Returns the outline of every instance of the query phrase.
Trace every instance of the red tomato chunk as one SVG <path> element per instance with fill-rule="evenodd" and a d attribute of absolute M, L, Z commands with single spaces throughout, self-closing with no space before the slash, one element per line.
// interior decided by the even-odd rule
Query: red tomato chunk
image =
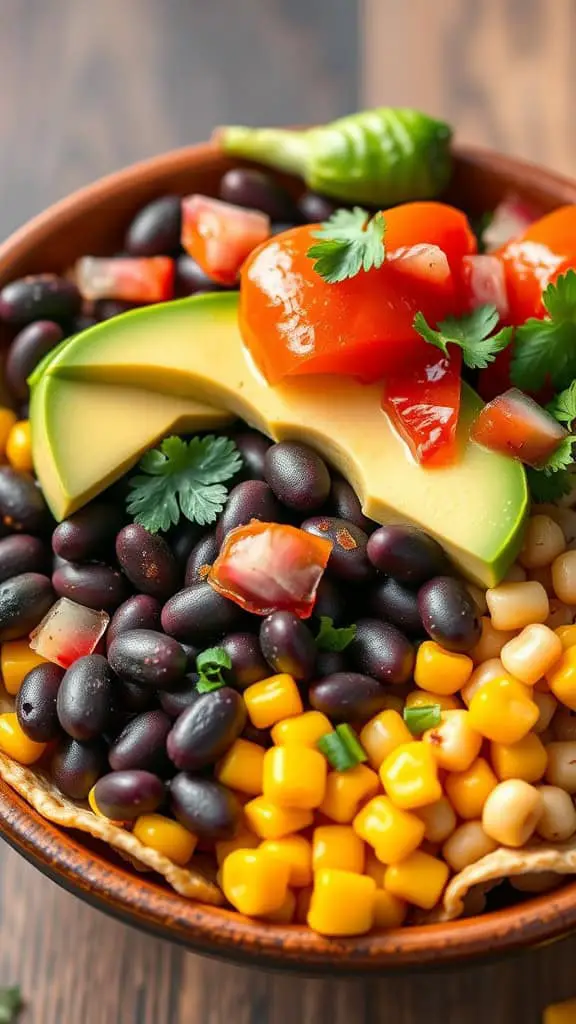
<path fill-rule="evenodd" d="M 196 261 L 208 276 L 222 285 L 232 285 L 236 282 L 241 266 L 252 251 L 270 236 L 270 218 L 262 212 L 243 208 L 201 195 L 192 195 L 182 199 L 182 246 Z"/>
<path fill-rule="evenodd" d="M 513 388 L 496 398 L 483 408 L 471 429 L 471 436 L 473 440 L 487 448 L 516 458 L 527 464 L 536 468 L 543 465 L 567 435 L 567 431 L 548 413 L 529 397 L 519 390 Z"/>
<path fill-rule="evenodd" d="M 145 258 L 137 257 L 123 257 L 111 258 L 86 256 L 77 261 L 75 272 L 76 282 L 84 299 L 94 301 L 101 299 L 113 299 L 143 304 L 158 303 L 172 299 L 174 292 L 174 262 L 170 257 L 162 256 Z"/>

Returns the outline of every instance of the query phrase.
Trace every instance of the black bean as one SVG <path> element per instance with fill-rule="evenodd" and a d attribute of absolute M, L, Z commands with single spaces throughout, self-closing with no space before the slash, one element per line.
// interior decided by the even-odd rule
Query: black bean
<path fill-rule="evenodd" d="M 177 718 L 168 736 L 166 746 L 170 759 L 180 770 L 197 770 L 214 763 L 226 752 L 242 731 L 246 722 L 246 709 L 243 699 L 238 692 L 229 687 L 222 687 L 217 690 L 203 694 Z"/>
<path fill-rule="evenodd" d="M 198 648 L 192 645 L 180 642 L 187 658 L 187 673 L 194 672 L 196 667 L 196 660 L 199 652 Z"/>
<path fill-rule="evenodd" d="M 94 304 L 94 310 L 98 322 L 105 321 L 121 315 L 139 307 L 139 303 L 132 302 L 116 299 L 99 299 Z"/>
<path fill-rule="evenodd" d="M 118 534 L 116 541 L 116 555 L 120 566 L 135 588 L 141 592 L 165 601 L 177 591 L 180 581 L 180 573 L 175 559 L 166 541 L 160 536 L 152 534 L 136 522 L 123 527 Z"/>
<path fill-rule="evenodd" d="M 269 729 L 260 729 L 255 727 L 248 719 L 242 733 L 242 738 L 254 743 L 266 749 L 270 748 L 273 744 L 272 738 Z"/>
<path fill-rule="evenodd" d="M 260 647 L 266 660 L 275 673 L 287 673 L 299 681 L 308 681 L 314 675 L 317 650 L 315 640 L 310 630 L 294 613 L 287 611 L 278 611 L 271 614 L 262 622 L 259 635 Z"/>
<path fill-rule="evenodd" d="M 191 256 L 182 255 L 176 260 L 175 297 L 183 297 L 194 294 L 226 290 L 223 286 L 209 278 L 199 265 Z"/>
<path fill-rule="evenodd" d="M 298 210 L 303 221 L 307 223 L 314 223 L 326 221 L 331 217 L 338 205 L 333 200 L 314 192 L 304 192 L 300 197 L 298 201 Z"/>
<path fill-rule="evenodd" d="M 137 770 L 126 770 L 109 773 L 100 778 L 94 788 L 93 798 L 97 808 L 104 816 L 114 820 L 129 821 L 134 820 L 141 815 L 156 811 L 164 801 L 166 793 L 164 784 L 160 778 L 149 771 Z"/>
<path fill-rule="evenodd" d="M 245 633 L 232 633 L 228 635 L 219 644 L 230 657 L 232 664 L 231 669 L 223 669 L 223 676 L 230 685 L 241 691 L 254 683 L 263 679 L 270 675 L 270 668 L 263 655 L 256 634 Z"/>
<path fill-rule="evenodd" d="M 113 612 L 128 596 L 130 589 L 126 576 L 107 565 L 99 564 L 84 565 L 73 563 L 68 563 L 53 573 L 52 584 L 58 596 L 67 598 L 92 609 Z"/>
<path fill-rule="evenodd" d="M 265 470 L 265 456 L 272 443 L 266 436 L 256 431 L 245 431 L 234 435 L 233 439 L 242 456 L 246 473 L 249 478 L 259 480 L 264 480 Z"/>
<path fill-rule="evenodd" d="M 414 649 L 406 637 L 394 626 L 377 619 L 364 618 L 357 621 L 357 628 L 355 637 L 346 649 L 349 660 L 359 672 L 372 676 L 381 683 L 394 684 L 402 684 L 410 679 L 414 663 Z"/>
<path fill-rule="evenodd" d="M 51 569 L 51 558 L 49 549 L 43 541 L 31 535 L 25 534 L 17 534 L 0 539 L 0 582 L 23 573 L 32 572 L 49 573 Z"/>
<path fill-rule="evenodd" d="M 417 592 L 391 577 L 387 577 L 377 583 L 370 593 L 368 600 L 368 606 L 372 615 L 389 621 L 409 635 L 417 635 L 422 633 L 422 623 L 418 605 Z"/>
<path fill-rule="evenodd" d="M 231 490 L 226 504 L 218 522 L 216 533 L 217 543 L 221 544 L 229 531 L 239 526 L 244 525 L 255 519 L 266 522 L 279 522 L 282 518 L 280 506 L 272 490 L 266 482 L 258 480 L 250 480 L 239 483 Z"/>
<path fill-rule="evenodd" d="M 418 603 L 424 629 L 432 639 L 448 650 L 456 652 L 466 652 L 471 650 L 479 640 L 481 632 L 481 625 L 477 607 L 469 591 L 463 582 L 450 576 L 438 576 L 425 583 L 418 592 Z"/>
<path fill-rule="evenodd" d="M 51 518 L 47 506 L 41 491 L 30 474 L 12 468 L 8 466 L 0 466 L 0 515 L 4 524 L 13 530 L 34 534 L 43 533 L 50 527 Z"/>
<path fill-rule="evenodd" d="M 171 808 L 176 818 L 196 835 L 207 840 L 215 840 L 231 838 L 237 833 L 241 818 L 241 805 L 232 792 L 217 782 L 204 778 L 199 778 L 187 772 L 180 772 L 170 782 Z"/>
<path fill-rule="evenodd" d="M 170 256 L 178 253 L 180 246 L 181 216 L 181 198 L 174 195 L 166 195 L 150 202 L 136 214 L 128 229 L 125 241 L 125 249 L 131 256 L 149 257 L 164 255 Z"/>
<path fill-rule="evenodd" d="M 183 519 L 171 532 L 168 539 L 170 547 L 178 565 L 185 565 L 192 551 L 197 544 L 202 541 L 205 532 L 205 528 Z"/>
<path fill-rule="evenodd" d="M 4 370 L 5 379 L 12 396 L 16 399 L 23 402 L 28 400 L 29 394 L 28 378 L 39 362 L 62 340 L 64 335 L 61 327 L 53 321 L 45 320 L 38 320 L 23 328 L 15 337 L 9 347 Z"/>
<path fill-rule="evenodd" d="M 275 236 L 279 234 L 282 234 L 296 226 L 295 222 L 276 222 L 271 225 L 271 235 Z"/>
<path fill-rule="evenodd" d="M 344 672 L 348 670 L 348 665 L 345 653 L 334 651 L 320 651 L 317 656 L 316 663 L 316 674 L 318 678 Z"/>
<path fill-rule="evenodd" d="M 106 732 L 114 708 L 115 680 L 114 675 L 105 657 L 97 654 L 92 654 L 77 659 L 65 673 L 58 692 L 57 707 L 58 718 L 62 727 L 69 736 L 83 742 L 94 739 Z"/>
<path fill-rule="evenodd" d="M 434 576 L 444 574 L 449 568 L 447 557 L 438 543 L 424 532 L 414 527 L 398 525 L 388 525 L 378 528 L 369 539 L 367 549 L 369 559 L 377 569 L 393 577 L 398 581 L 413 586 L 417 586 Z"/>
<path fill-rule="evenodd" d="M 220 183 L 220 197 L 223 201 L 246 208 L 259 210 L 268 215 L 271 220 L 284 221 L 293 220 L 295 216 L 295 210 L 293 202 L 288 192 L 267 173 L 256 169 L 248 168 L 233 168 L 224 174 Z"/>
<path fill-rule="evenodd" d="M 186 565 L 185 578 L 185 586 L 188 587 L 194 584 L 204 582 L 211 566 L 217 556 L 219 549 L 219 545 L 216 538 L 216 531 L 211 531 L 195 544 L 188 557 Z"/>
<path fill-rule="evenodd" d="M 189 673 L 175 688 L 168 691 L 159 691 L 158 696 L 162 708 L 172 719 L 177 718 L 185 709 L 189 707 L 200 698 L 201 694 L 199 694 L 196 687 L 199 677 L 197 673 Z"/>
<path fill-rule="evenodd" d="M 317 591 L 312 614 L 314 618 L 318 619 L 323 616 L 331 618 L 333 622 L 336 626 L 342 625 L 346 621 L 347 615 L 346 605 L 345 588 L 324 575 L 320 581 Z"/>
<path fill-rule="evenodd" d="M 106 744 L 100 740 L 96 740 L 89 743 L 81 743 L 66 736 L 60 740 L 50 762 L 49 771 L 51 779 L 64 795 L 74 800 L 85 800 L 100 776 L 108 770 Z"/>
<path fill-rule="evenodd" d="M 162 633 L 146 629 L 136 629 L 118 634 L 109 646 L 108 659 L 113 669 L 121 678 L 142 686 L 150 686 L 157 689 L 169 689 L 177 685 L 187 671 L 187 656 L 178 642 Z"/>
<path fill-rule="evenodd" d="M 294 441 L 285 441 L 273 445 L 267 450 L 265 458 L 265 478 L 279 500 L 288 507 L 303 512 L 311 512 L 321 507 L 329 496 L 331 482 L 329 472 L 322 458 L 308 445 Z"/>
<path fill-rule="evenodd" d="M 120 633 L 135 629 L 160 630 L 161 603 L 154 597 L 143 594 L 137 594 L 127 599 L 116 609 L 108 627 L 106 635 L 107 648 Z"/>
<path fill-rule="evenodd" d="M 354 524 L 343 519 L 324 516 L 319 516 L 306 519 L 300 527 L 307 532 L 331 541 L 333 545 L 327 568 L 328 573 L 348 583 L 367 583 L 375 576 L 375 572 L 367 557 L 366 550 L 368 539 L 366 533 Z"/>
<path fill-rule="evenodd" d="M 351 485 L 342 477 L 337 476 L 332 478 L 329 500 L 331 514 L 352 523 L 369 535 L 375 530 L 378 524 L 363 514 L 359 499 Z"/>
<path fill-rule="evenodd" d="M 235 603 L 221 596 L 206 581 L 188 587 L 173 596 L 164 606 L 161 617 L 162 627 L 167 634 L 185 642 L 200 646 L 207 640 L 221 637 L 225 634 L 233 631 L 245 621 L 245 615 Z"/>
<path fill-rule="evenodd" d="M 155 702 L 155 692 L 150 686 L 142 687 L 126 680 L 118 679 L 116 683 L 116 698 L 119 711 L 131 714 L 148 710 Z"/>
<path fill-rule="evenodd" d="M 164 711 L 157 709 L 143 712 L 134 718 L 126 725 L 109 749 L 108 757 L 110 765 L 115 771 L 139 769 L 150 771 L 163 775 L 165 771 L 167 759 L 166 750 L 166 739 L 173 723 Z"/>
<path fill-rule="evenodd" d="M 68 561 L 81 563 L 109 554 L 112 549 L 116 534 L 122 527 L 124 519 L 119 509 L 110 503 L 94 501 L 58 524 L 52 534 L 52 547 L 55 554 Z"/>
<path fill-rule="evenodd" d="M 0 585 L 0 642 L 26 636 L 38 625 L 53 605 L 55 598 L 50 579 L 46 576 L 36 573 L 28 572 L 3 581 Z"/>
<path fill-rule="evenodd" d="M 82 297 L 73 281 L 53 274 L 37 274 L 22 278 L 5 285 L 0 292 L 0 319 L 12 325 L 23 326 L 37 320 L 50 320 L 60 323 L 68 321 L 80 311 Z"/>
<path fill-rule="evenodd" d="M 31 739 L 37 742 L 50 742 L 62 735 L 56 707 L 58 690 L 65 671 L 55 664 L 47 663 L 35 666 L 26 674 L 16 697 L 16 710 L 18 721 L 24 733 Z"/>
<path fill-rule="evenodd" d="M 308 699 L 313 709 L 323 712 L 334 722 L 366 721 L 384 708 L 386 703 L 386 691 L 375 679 L 363 674 L 352 672 L 340 672 L 326 677 L 313 683 L 309 688 Z"/>

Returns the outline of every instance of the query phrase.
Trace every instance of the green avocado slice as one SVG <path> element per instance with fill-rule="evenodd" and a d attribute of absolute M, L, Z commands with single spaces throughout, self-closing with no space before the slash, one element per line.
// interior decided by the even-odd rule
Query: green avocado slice
<path fill-rule="evenodd" d="M 473 444 L 468 438 L 470 423 L 483 403 L 474 392 L 464 385 L 459 429 L 460 459 L 451 466 L 427 470 L 418 465 L 380 407 L 380 385 L 364 386 L 344 377 L 300 377 L 271 388 L 255 369 L 243 345 L 238 326 L 238 294 L 230 293 L 194 297 L 129 313 L 96 326 L 73 339 L 48 365 L 42 380 L 49 396 L 55 381 L 77 386 L 88 383 L 104 388 L 134 388 L 208 404 L 233 413 L 276 440 L 298 438 L 313 445 L 350 481 L 360 498 L 365 513 L 379 522 L 414 522 L 437 538 L 468 577 L 489 587 L 501 579 L 519 551 L 528 501 L 525 472 L 519 463 Z M 46 419 L 47 440 L 75 507 L 106 485 L 90 451 L 82 451 L 82 485 L 72 468 L 74 442 L 55 448 L 58 433 L 67 429 L 74 438 L 76 427 L 73 417 L 66 423 L 48 412 Z M 35 441 L 36 469 L 43 487 L 48 476 L 39 441 Z M 115 446 L 118 431 L 113 422 L 94 444 Z M 40 431 L 39 397 L 32 409 L 33 440 Z"/>

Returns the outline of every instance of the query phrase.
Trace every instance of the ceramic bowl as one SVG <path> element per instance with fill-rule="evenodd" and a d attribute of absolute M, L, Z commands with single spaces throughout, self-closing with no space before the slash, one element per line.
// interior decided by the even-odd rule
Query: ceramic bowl
<path fill-rule="evenodd" d="M 559 937 L 576 927 L 576 881 L 558 890 L 476 918 L 430 926 L 409 928 L 344 940 L 328 940 L 299 926 L 280 926 L 247 919 L 227 910 L 190 903 L 152 877 L 138 873 L 77 833 L 65 832 L 45 821 L 6 785 L 0 783 L 0 831 L 6 840 L 40 870 L 83 899 L 133 925 L 197 951 L 264 966 L 314 973 L 332 972 L 360 974 L 412 967 L 444 966 L 469 959 L 498 955 Z M 105 178 L 58 203 L 20 229 L 0 247 L 0 285 L 30 272 L 63 270 L 82 254 L 103 254 L 118 251 L 126 226 L 137 209 L 153 198 L 166 193 L 214 192 L 222 173 L 231 165 L 213 144 L 182 149 L 139 164 Z M 455 174 L 447 197 L 474 214 L 492 208 L 510 189 L 543 213 L 563 203 L 576 203 L 576 183 L 521 161 L 478 149 L 457 147 L 455 151 Z M 285 179 L 294 191 L 298 183 Z"/>

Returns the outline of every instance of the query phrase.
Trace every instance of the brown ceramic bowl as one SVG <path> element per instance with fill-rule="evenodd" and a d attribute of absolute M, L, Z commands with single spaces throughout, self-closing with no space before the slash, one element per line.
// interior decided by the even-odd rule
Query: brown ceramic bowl
<path fill-rule="evenodd" d="M 11 845 L 54 880 L 92 904 L 132 924 L 178 942 L 192 950 L 271 967 L 288 968 L 313 973 L 334 971 L 358 974 L 410 967 L 444 966 L 468 959 L 499 954 L 555 939 L 576 927 L 576 882 L 543 896 L 476 918 L 439 925 L 411 928 L 339 941 L 325 939 L 299 926 L 278 926 L 249 920 L 227 910 L 191 903 L 149 876 L 137 874 L 101 847 L 97 848 L 80 834 L 62 831 L 45 821 L 5 784 L 0 784 L 0 831 Z M 136 210 L 152 198 L 165 193 L 214 192 L 224 170 L 231 166 L 212 144 L 176 151 L 126 169 L 70 196 L 27 224 L 0 247 L 0 285 L 29 272 L 64 269 L 83 253 L 102 254 L 118 251 L 125 227 Z M 474 148 L 457 148 L 455 176 L 448 197 L 475 214 L 491 209 L 510 188 L 543 212 L 565 203 L 576 203 L 576 183 L 525 163 Z"/>

